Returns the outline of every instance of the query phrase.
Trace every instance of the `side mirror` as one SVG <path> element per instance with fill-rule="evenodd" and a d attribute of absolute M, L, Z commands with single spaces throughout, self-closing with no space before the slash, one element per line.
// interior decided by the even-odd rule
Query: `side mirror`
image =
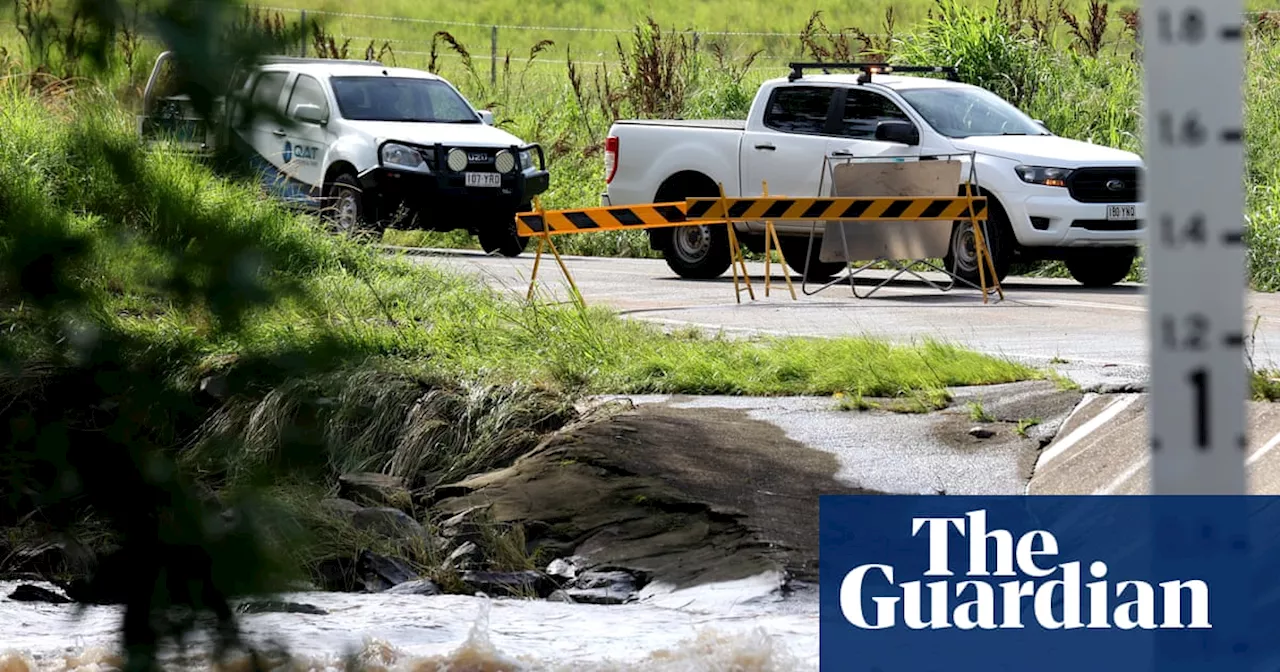
<path fill-rule="evenodd" d="M 1045 123 L 1044 121 L 1038 119 L 1032 120 L 1047 132 L 1052 132 Z"/>
<path fill-rule="evenodd" d="M 478 113 L 480 116 L 483 123 L 487 125 L 494 126 L 494 120 L 492 112 L 488 110 L 479 110 Z"/>
<path fill-rule="evenodd" d="M 913 146 L 920 145 L 920 133 L 914 124 L 906 121 L 880 121 L 877 126 L 875 136 L 876 140 L 881 141 L 898 143 Z"/>
<path fill-rule="evenodd" d="M 325 123 L 324 115 L 320 107 L 312 104 L 299 104 L 294 107 L 293 116 L 297 119 L 306 123 L 321 124 Z"/>

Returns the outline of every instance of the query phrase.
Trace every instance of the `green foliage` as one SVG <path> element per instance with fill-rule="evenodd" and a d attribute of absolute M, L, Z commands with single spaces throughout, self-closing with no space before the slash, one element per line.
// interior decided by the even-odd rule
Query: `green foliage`
<path fill-rule="evenodd" d="M 292 293 L 277 272 L 291 263 L 322 263 L 323 248 L 265 224 L 262 213 L 201 190 L 193 172 L 167 171 L 149 159 L 139 142 L 113 130 L 103 97 L 64 98 L 57 117 L 14 80 L 0 101 L 0 204 L 0 312 L 9 336 L 0 347 L 0 420 L 9 430 L 0 449 L 0 470 L 8 497 L 0 506 L 0 525 L 35 511 L 55 529 L 68 529 L 90 509 L 121 545 L 77 591 L 90 600 L 116 596 L 126 605 L 121 637 L 130 670 L 154 669 L 158 648 L 200 626 L 203 615 L 214 615 L 216 655 L 225 655 L 241 644 L 230 598 L 280 587 L 289 571 L 258 532 L 273 510 L 250 497 L 234 501 L 238 515 L 227 520 L 203 498 L 172 460 L 172 451 L 201 420 L 204 411 L 195 390 L 164 374 L 198 359 L 203 342 L 235 340 L 251 314 Z M 248 32 L 227 45 L 210 38 L 230 18 L 225 3 L 156 2 L 136 5 L 135 12 L 178 52 L 185 67 L 175 83 L 197 110 L 208 111 L 235 55 L 247 59 L 275 46 Z M 26 1 L 29 57 L 40 72 L 63 77 L 107 71 L 124 15 L 121 3 L 81 1 L 68 8 Z M 121 318 L 111 297 L 134 289 L 134 298 L 164 296 L 165 319 L 184 322 L 185 330 L 137 329 Z M 296 361 L 327 352 L 313 349 L 297 354 Z M 56 13 L 74 9 L 67 20 Z"/>
<path fill-rule="evenodd" d="M 1037 95 L 1043 83 L 1045 54 L 1035 37 L 1020 30 L 1017 24 L 996 20 L 992 13 L 955 0 L 937 0 L 936 11 L 913 31 L 910 37 L 899 41 L 891 62 L 954 66 L 960 70 L 965 81 L 991 90 L 1017 106 L 1023 107 Z"/>

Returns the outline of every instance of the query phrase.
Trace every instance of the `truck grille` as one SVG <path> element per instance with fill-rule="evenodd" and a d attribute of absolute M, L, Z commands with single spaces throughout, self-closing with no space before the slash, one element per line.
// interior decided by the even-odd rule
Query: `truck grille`
<path fill-rule="evenodd" d="M 1138 203 L 1142 176 L 1137 168 L 1084 168 L 1074 172 L 1068 181 L 1069 192 L 1074 200 L 1084 203 Z"/>
<path fill-rule="evenodd" d="M 495 165 L 495 155 L 497 150 L 485 149 L 472 149 L 462 148 L 466 151 L 468 158 L 468 164 L 467 171 L 472 172 L 496 172 Z"/>

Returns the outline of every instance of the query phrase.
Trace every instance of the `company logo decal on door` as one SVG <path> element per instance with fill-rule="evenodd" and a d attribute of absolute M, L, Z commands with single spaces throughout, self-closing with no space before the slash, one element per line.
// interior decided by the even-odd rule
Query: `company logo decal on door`
<path fill-rule="evenodd" d="M 293 145 L 290 141 L 285 141 L 283 151 L 283 158 L 284 162 L 289 163 L 295 158 L 307 163 L 314 162 L 319 153 L 319 148 L 314 146 L 300 145 Z"/>

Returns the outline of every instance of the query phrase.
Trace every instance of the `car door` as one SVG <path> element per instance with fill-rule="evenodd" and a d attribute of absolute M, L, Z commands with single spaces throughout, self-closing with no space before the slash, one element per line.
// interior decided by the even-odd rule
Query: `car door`
<path fill-rule="evenodd" d="M 325 159 L 333 138 L 326 124 L 305 121 L 299 118 L 297 112 L 299 105 L 313 105 L 321 109 L 321 117 L 327 121 L 331 108 L 325 89 L 316 78 L 300 72 L 291 86 L 285 109 L 291 124 L 283 128 L 286 134 L 282 150 L 282 169 L 290 183 L 290 199 L 314 204 L 314 197 L 320 196 L 323 185 Z"/>
<path fill-rule="evenodd" d="M 285 130 L 278 120 L 270 116 L 270 112 L 281 113 L 281 102 L 290 73 L 283 71 L 266 71 L 258 73 L 249 97 L 253 108 L 251 118 L 247 119 L 247 125 L 238 131 L 247 142 L 252 153 L 249 161 L 259 173 L 265 187 L 274 194 L 283 196 L 282 186 L 283 178 Z"/>
<path fill-rule="evenodd" d="M 740 155 L 743 196 L 760 196 L 766 181 L 769 194 L 801 197 L 817 195 L 822 175 L 823 161 L 831 135 L 836 88 L 829 86 L 781 86 L 772 92 L 762 119 L 764 130 L 744 132 Z M 808 222 L 779 222 L 774 224 L 780 231 L 787 228 L 809 230 Z M 751 222 L 747 228 L 752 231 L 763 231 L 763 222 Z"/>
<path fill-rule="evenodd" d="M 876 140 L 876 128 L 881 121 L 905 121 L 915 123 L 913 119 L 892 100 L 880 92 L 863 87 L 851 87 L 841 91 L 840 110 L 836 137 L 828 146 L 831 155 L 836 158 L 843 157 L 863 158 L 884 157 L 921 157 L 921 147 Z"/>

